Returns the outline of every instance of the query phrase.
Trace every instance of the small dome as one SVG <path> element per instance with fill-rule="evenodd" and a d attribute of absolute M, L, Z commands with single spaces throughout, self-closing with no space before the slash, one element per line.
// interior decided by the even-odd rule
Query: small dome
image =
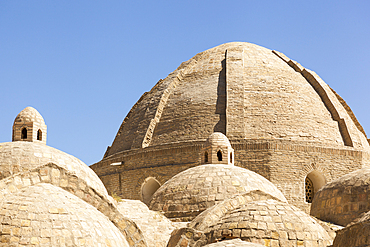
<path fill-rule="evenodd" d="M 33 246 L 101 246 L 129 247 L 125 237 L 111 221 L 94 207 L 79 198 L 60 188 L 50 184 L 41 183 L 37 185 L 27 187 L 17 192 L 8 194 L 2 197 L 0 204 L 0 211 L 2 212 L 0 224 L 1 230 L 1 242 L 14 246 L 22 245 Z"/>
<path fill-rule="evenodd" d="M 357 219 L 352 223 L 346 227 L 342 229 L 337 231 L 336 234 L 337 234 L 332 246 L 335 247 L 341 247 L 346 246 L 357 247 L 370 246 L 370 237 L 369 239 L 370 231 L 370 212 L 367 212 L 367 213 L 363 215 Z"/>
<path fill-rule="evenodd" d="M 27 107 L 21 111 L 17 116 L 14 121 L 15 122 L 25 122 L 23 123 L 30 122 L 37 122 L 43 124 L 45 124 L 43 117 L 41 115 L 35 108 L 31 107 Z"/>
<path fill-rule="evenodd" d="M 370 168 L 364 168 L 343 176 L 324 186 L 315 194 L 311 207 L 311 215 L 312 215 L 322 220 L 345 226 L 361 215 L 361 214 L 370 210 L 370 192 L 369 188 L 370 184 Z"/>
<path fill-rule="evenodd" d="M 325 247 L 331 244 L 332 240 L 328 234 L 321 225 L 308 215 L 297 208 L 286 203 L 270 199 L 270 200 L 250 202 L 235 208 L 229 209 L 224 212 L 221 218 L 216 224 L 210 225 L 203 231 L 207 237 L 209 244 L 227 238 L 240 238 L 243 240 L 261 244 L 265 246 L 314 246 Z"/>
<path fill-rule="evenodd" d="M 240 167 L 221 164 L 207 164 L 188 169 L 178 174 L 169 180 L 158 189 L 154 194 L 149 207 L 152 210 L 164 212 L 165 216 L 174 221 L 189 221 L 208 208 L 222 201 L 235 195 L 254 190 L 260 190 L 277 198 L 285 202 L 286 200 L 282 193 L 268 180 L 256 173 Z"/>
<path fill-rule="evenodd" d="M 0 180 L 20 172 L 26 172 L 39 167 L 52 163 L 61 167 L 83 180 L 91 187 L 103 195 L 107 195 L 108 194 L 105 187 L 95 172 L 79 159 L 73 156 L 41 143 L 31 142 L 16 142 L 0 143 Z"/>
<path fill-rule="evenodd" d="M 216 133 L 212 133 L 207 139 L 204 145 L 205 146 L 226 146 L 231 147 L 230 143 L 227 137 L 223 134 L 219 132 L 214 132 Z"/>

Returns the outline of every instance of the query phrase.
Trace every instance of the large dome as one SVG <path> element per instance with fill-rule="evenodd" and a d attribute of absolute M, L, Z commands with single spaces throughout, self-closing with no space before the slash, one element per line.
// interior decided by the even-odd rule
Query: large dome
<path fill-rule="evenodd" d="M 198 54 L 188 61 L 184 63 L 164 80 L 160 80 L 150 91 L 144 94 L 131 110 L 123 122 L 113 144 L 106 154 L 108 156 L 121 151 L 164 144 L 200 140 L 206 140 L 208 136 L 214 132 L 223 132 L 232 142 L 238 139 L 277 139 L 303 141 L 328 146 L 351 146 L 359 148 L 368 148 L 368 143 L 362 129 L 349 108 L 339 96 L 314 73 L 287 59 L 281 54 L 253 44 L 241 42 L 234 42 L 221 45 Z"/>
<path fill-rule="evenodd" d="M 177 174 L 189 168 L 218 160 L 251 170 L 270 180 L 284 195 L 289 202 L 308 213 L 313 193 L 319 190 L 324 184 L 370 164 L 370 148 L 366 134 L 346 102 L 314 72 L 303 67 L 279 52 L 248 43 L 234 42 L 221 45 L 200 53 L 183 63 L 163 80 L 159 81 L 150 91 L 143 94 L 124 119 L 112 144 L 106 151 L 102 160 L 91 167 L 99 176 L 110 193 L 116 193 L 125 198 L 146 200 L 144 189 L 148 178 L 156 183 L 155 189 Z M 216 148 L 207 150 L 207 144 Z M 223 147 L 217 148 L 221 142 Z M 212 133 L 212 138 L 206 141 Z"/>

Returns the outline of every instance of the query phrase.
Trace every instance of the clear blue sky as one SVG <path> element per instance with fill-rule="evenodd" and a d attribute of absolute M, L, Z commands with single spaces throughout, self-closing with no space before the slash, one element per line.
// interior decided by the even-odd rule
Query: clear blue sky
<path fill-rule="evenodd" d="M 205 0 L 201 1 L 19 1 L 2 0 L 0 7 L 0 142 L 11 141 L 12 124 L 17 114 L 27 106 L 33 106 L 42 114 L 48 127 L 48 145 L 74 155 L 89 165 L 101 160 L 107 146 L 111 144 L 122 121 L 130 109 L 145 91 L 149 91 L 159 79 L 164 78 L 182 63 L 200 52 L 223 43 L 234 41 L 246 41 L 279 51 L 317 73 L 346 100 L 365 129 L 370 135 L 370 118 L 368 113 L 370 85 L 369 75 L 370 67 L 370 1 L 232 1 Z"/>

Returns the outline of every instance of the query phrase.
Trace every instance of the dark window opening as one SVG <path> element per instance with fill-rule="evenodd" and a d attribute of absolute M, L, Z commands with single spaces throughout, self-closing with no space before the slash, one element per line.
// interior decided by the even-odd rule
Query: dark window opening
<path fill-rule="evenodd" d="M 218 161 L 222 161 L 222 155 L 221 151 L 218 151 L 217 153 Z"/>
<path fill-rule="evenodd" d="M 27 129 L 25 128 L 23 128 L 21 134 L 21 139 L 27 139 Z"/>
<path fill-rule="evenodd" d="M 230 163 L 232 163 L 233 162 L 232 157 L 232 153 L 230 153 Z"/>
<path fill-rule="evenodd" d="M 205 163 L 208 163 L 208 152 L 205 152 Z"/>
<path fill-rule="evenodd" d="M 306 176 L 305 184 L 306 200 L 307 203 L 312 203 L 312 202 L 314 195 L 314 187 L 312 181 L 307 177 Z"/>
<path fill-rule="evenodd" d="M 42 141 L 42 131 L 39 129 L 37 133 L 37 140 Z"/>

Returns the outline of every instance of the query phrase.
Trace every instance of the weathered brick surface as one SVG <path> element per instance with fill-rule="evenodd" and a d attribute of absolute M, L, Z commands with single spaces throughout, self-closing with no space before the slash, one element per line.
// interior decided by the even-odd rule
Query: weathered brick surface
<path fill-rule="evenodd" d="M 189 246 L 201 246 L 207 243 L 212 243 L 228 239 L 239 238 L 242 240 L 260 244 L 264 246 L 327 246 L 331 244 L 333 239 L 328 234 L 315 220 L 295 207 L 272 198 L 271 196 L 260 191 L 252 191 L 228 199 L 205 211 L 191 222 L 187 228 L 180 229 L 177 234 L 173 234 L 169 240 L 170 246 L 182 246 L 178 244 L 185 239 Z M 195 234 L 185 234 L 188 232 L 193 232 L 202 237 L 195 238 Z"/>
<path fill-rule="evenodd" d="M 217 164 L 212 164 L 194 167 L 176 175 L 168 181 L 155 192 L 151 201 L 149 208 L 156 211 L 163 211 L 165 216 L 174 221 L 190 221 L 196 216 L 208 208 L 226 199 L 238 194 L 254 190 L 260 190 L 272 195 L 283 201 L 286 200 L 282 194 L 271 182 L 259 175 L 246 169 L 231 165 Z"/>
<path fill-rule="evenodd" d="M 95 208 L 95 211 L 91 209 L 89 214 L 94 218 L 96 214 L 101 214 L 105 216 L 108 224 L 112 225 L 113 229 L 107 228 L 103 228 L 107 231 L 109 231 L 108 238 L 112 232 L 110 230 L 114 231 L 119 230 L 126 240 L 129 246 L 147 246 L 141 230 L 137 227 L 136 223 L 125 217 L 119 212 L 115 206 L 116 202 L 106 194 L 102 194 L 98 191 L 88 185 L 86 181 L 81 178 L 77 177 L 69 171 L 55 164 L 49 163 L 47 165 L 14 175 L 0 181 L 0 201 L 6 203 L 8 198 L 12 198 L 13 195 L 17 195 L 26 191 L 24 196 L 20 196 L 19 199 L 14 199 L 18 202 L 10 202 L 11 206 L 15 203 L 20 203 L 29 202 L 34 206 L 34 210 L 44 206 L 42 195 L 47 195 L 49 199 L 45 202 L 55 205 L 49 212 L 51 214 L 57 213 L 59 202 L 52 196 L 53 192 L 49 193 L 50 190 L 55 191 L 63 190 L 66 192 L 60 192 L 67 197 L 64 203 L 60 204 L 66 207 L 78 207 L 84 208 L 85 202 Z M 29 190 L 33 191 L 37 186 L 40 196 L 32 195 L 33 192 L 26 192 Z M 59 240 L 57 234 L 52 237 L 57 237 L 54 243 L 63 245 L 63 240 Z M 40 240 L 38 235 L 31 235 L 35 242 Z M 35 196 L 42 201 L 33 202 Z M 7 225 L 7 221 L 1 221 L 0 225 Z M 53 217 L 44 216 L 46 213 L 38 212 L 48 219 Z M 41 228 L 53 230 L 46 225 Z M 78 227 L 74 231 L 85 231 Z M 100 243 L 88 240 L 94 245 Z M 34 216 L 41 217 L 35 211 Z M 87 239 L 92 238 L 88 233 Z M 9 238 L 12 238 L 13 234 L 9 234 Z M 52 187 L 43 184 L 52 184 Z M 20 210 L 17 206 L 15 210 Z M 84 237 L 81 241 L 86 241 Z M 83 228 L 87 225 L 82 224 Z M 98 220 L 100 216 L 96 216 Z M 77 206 L 72 203 L 77 203 Z M 76 211 L 76 208 L 71 211 Z M 87 221 L 91 219 L 84 219 Z M 65 210 L 61 210 L 63 213 Z M 74 241 L 77 241 L 75 237 Z"/>
<path fill-rule="evenodd" d="M 370 230 L 370 223 L 369 225 L 370 217 L 370 213 L 368 212 L 346 227 L 338 231 L 337 230 L 337 235 L 335 239 L 334 240 L 333 247 L 341 247 L 346 246 L 357 247 L 370 246 L 370 240 L 369 236 Z"/>
<path fill-rule="evenodd" d="M 315 195 L 311 209 L 311 214 L 320 219 L 338 224 L 344 226 L 350 223 L 362 214 L 362 213 L 370 211 L 370 200 L 369 186 L 370 168 L 363 168 L 339 178 L 326 185 Z"/>
<path fill-rule="evenodd" d="M 3 179 L 20 172 L 26 172 L 49 163 L 53 163 L 58 165 L 86 181 L 88 185 L 103 194 L 107 194 L 107 191 L 97 175 L 85 164 L 80 160 L 73 156 L 41 143 L 31 142 L 16 141 L 14 142 L 0 143 L 0 179 Z"/>

